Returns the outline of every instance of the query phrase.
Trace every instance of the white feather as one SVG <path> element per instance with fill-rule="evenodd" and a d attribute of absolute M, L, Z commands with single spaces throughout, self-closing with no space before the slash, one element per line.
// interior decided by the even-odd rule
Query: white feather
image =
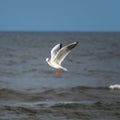
<path fill-rule="evenodd" d="M 58 44 L 53 47 L 51 51 L 51 59 L 49 59 L 47 58 L 46 60 L 49 65 L 54 68 L 59 69 L 64 69 L 62 70 L 67 71 L 67 69 L 61 66 L 62 61 L 65 59 L 65 58 L 77 44 L 77 42 L 73 42 L 73 43 L 67 45 L 61 48 L 61 44 Z"/>

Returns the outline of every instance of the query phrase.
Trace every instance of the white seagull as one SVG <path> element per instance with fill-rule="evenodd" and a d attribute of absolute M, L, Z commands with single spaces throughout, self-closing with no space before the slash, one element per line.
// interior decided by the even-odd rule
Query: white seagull
<path fill-rule="evenodd" d="M 65 58 L 71 51 L 78 43 L 79 42 L 74 42 L 72 43 L 71 43 L 63 47 L 62 48 L 62 44 L 58 44 L 53 47 L 51 51 L 51 58 L 49 59 L 50 58 L 46 58 L 47 63 L 52 67 L 56 69 L 56 76 L 60 76 L 60 69 L 65 70 L 63 71 L 67 71 L 67 69 L 61 66 L 62 61 L 65 59 Z"/>

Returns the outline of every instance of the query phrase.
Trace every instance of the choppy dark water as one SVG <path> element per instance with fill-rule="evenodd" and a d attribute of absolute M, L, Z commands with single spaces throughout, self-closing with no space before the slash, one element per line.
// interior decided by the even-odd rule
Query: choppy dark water
<path fill-rule="evenodd" d="M 107 87 L 114 84 L 120 84 L 120 33 L 91 33 L 69 32 L 0 32 L 0 120 L 27 120 L 25 119 L 34 120 L 84 120 L 120 120 L 120 90 L 111 90 Z M 50 56 L 50 51 L 53 46 L 58 43 L 67 44 L 74 41 L 78 41 L 80 43 L 78 45 L 65 60 L 63 64 L 68 70 L 68 72 L 61 71 L 61 77 L 55 77 L 55 71 L 46 64 L 45 58 Z"/>

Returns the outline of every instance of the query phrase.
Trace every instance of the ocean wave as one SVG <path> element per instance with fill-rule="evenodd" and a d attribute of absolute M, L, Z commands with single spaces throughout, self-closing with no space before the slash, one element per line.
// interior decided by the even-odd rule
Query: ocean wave
<path fill-rule="evenodd" d="M 91 118 L 92 119 L 100 113 L 99 118 L 102 114 L 103 115 L 107 116 L 107 119 L 109 119 L 108 114 L 109 114 L 114 117 L 119 117 L 120 104 L 119 99 L 120 99 L 119 92 L 120 91 L 112 91 L 107 88 L 95 88 L 89 87 L 75 86 L 77 87 L 61 88 L 48 88 L 32 89 L 34 88 L 23 90 L 8 89 L 6 88 L 0 89 L 0 119 L 3 120 L 8 120 L 6 119 L 13 120 L 23 120 L 30 119 L 28 120 L 42 119 L 46 119 L 50 118 L 50 120 L 56 119 L 60 120 L 64 120 L 67 118 L 79 120 L 77 119 L 87 119 Z M 104 114 L 103 114 L 103 110 L 104 110 Z"/>
<path fill-rule="evenodd" d="M 36 102 L 26 103 L 22 102 L 24 103 L 18 103 L 12 104 L 6 105 L 8 104 L 0 106 L 0 111 L 1 113 L 5 113 L 9 114 L 9 112 L 15 114 L 13 115 L 18 114 L 35 115 L 51 113 L 54 114 L 55 112 L 58 113 L 61 111 L 62 113 L 62 111 L 66 111 L 66 114 L 69 114 L 69 112 L 75 113 L 73 112 L 77 111 L 75 112 L 80 113 L 80 110 L 89 110 L 90 113 L 91 110 L 95 110 L 94 111 L 103 109 L 108 110 L 112 110 L 110 109 L 114 108 L 114 110 L 118 110 L 119 108 L 120 103 L 116 102 L 118 103 L 106 103 L 98 101 L 48 101 L 44 102 Z"/>
<path fill-rule="evenodd" d="M 120 91 L 120 84 L 113 84 L 115 85 L 110 85 L 109 88 L 113 90 L 114 89 L 119 89 Z"/>

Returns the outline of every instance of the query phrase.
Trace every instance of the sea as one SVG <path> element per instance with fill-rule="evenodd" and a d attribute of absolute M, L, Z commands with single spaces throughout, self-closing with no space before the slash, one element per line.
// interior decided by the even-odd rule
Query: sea
<path fill-rule="evenodd" d="M 0 120 L 120 120 L 120 32 L 21 32 L 2 32 L 1 30 L 0 35 Z M 63 46 L 73 42 L 78 41 L 78 44 L 65 59 L 62 64 L 69 71 L 61 71 L 59 78 L 55 74 L 55 69 L 49 66 L 46 61 L 46 58 L 50 58 L 50 51 L 56 44 L 61 43 Z M 117 86 L 114 89 L 114 85 Z"/>

